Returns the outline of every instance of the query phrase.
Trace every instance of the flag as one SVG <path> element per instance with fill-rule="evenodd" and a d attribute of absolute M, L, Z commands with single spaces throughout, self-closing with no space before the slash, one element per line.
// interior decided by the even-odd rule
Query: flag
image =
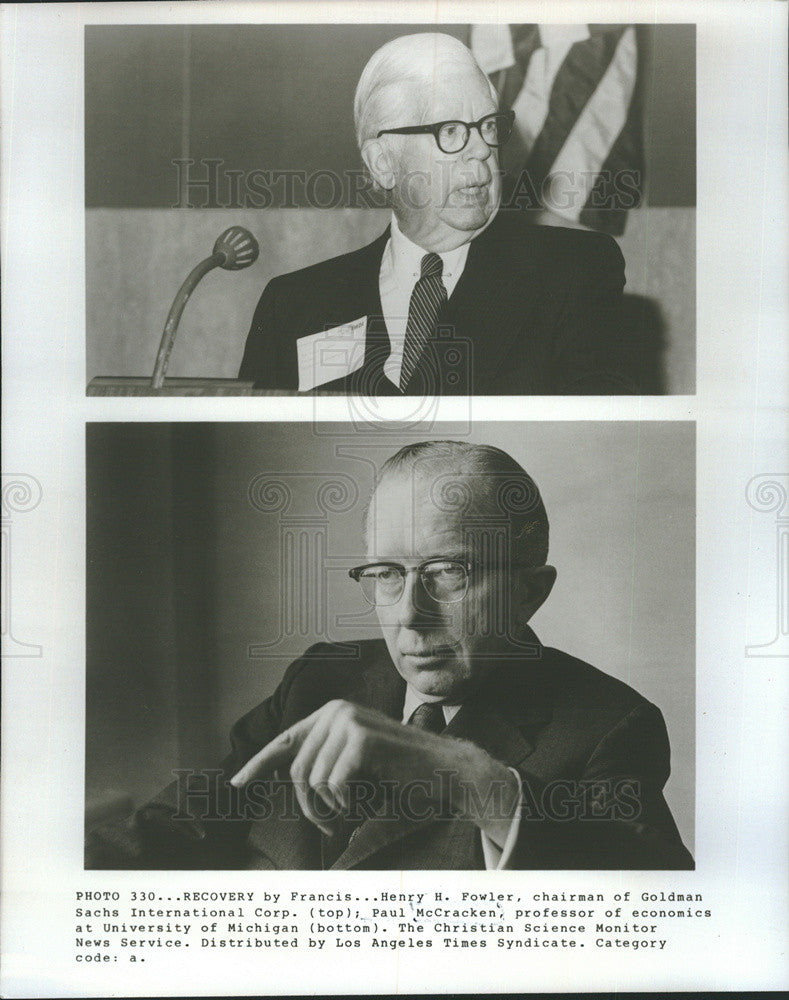
<path fill-rule="evenodd" d="M 628 209 L 639 205 L 644 183 L 642 128 L 637 86 L 638 51 L 635 25 L 472 25 L 469 44 L 480 66 L 490 77 L 498 91 L 501 107 L 516 111 L 515 127 L 505 154 L 505 203 L 526 209 L 546 208 L 567 221 L 618 235 L 624 231 Z"/>

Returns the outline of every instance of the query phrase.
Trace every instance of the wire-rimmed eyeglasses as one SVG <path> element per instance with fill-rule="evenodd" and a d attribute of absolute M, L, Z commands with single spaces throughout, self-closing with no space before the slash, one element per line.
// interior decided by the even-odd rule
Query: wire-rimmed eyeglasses
<path fill-rule="evenodd" d="M 423 562 L 411 570 L 397 562 L 381 562 L 366 564 L 349 570 L 349 576 L 359 583 L 363 594 L 368 603 L 376 607 L 390 606 L 398 603 L 404 591 L 407 572 L 417 572 L 422 586 L 430 599 L 443 604 L 453 604 L 463 600 L 467 593 L 472 563 L 455 559 L 433 558 Z"/>

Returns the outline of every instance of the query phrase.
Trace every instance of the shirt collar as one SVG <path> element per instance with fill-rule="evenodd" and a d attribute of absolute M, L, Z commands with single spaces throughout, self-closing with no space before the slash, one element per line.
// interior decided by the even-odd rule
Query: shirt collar
<path fill-rule="evenodd" d="M 403 715 L 402 720 L 404 724 L 410 719 L 414 711 L 423 703 L 431 703 L 440 702 L 440 699 L 432 698 L 425 696 L 408 685 L 406 691 L 403 709 Z M 461 705 L 441 703 L 447 725 L 460 709 Z"/>
<path fill-rule="evenodd" d="M 393 271 L 398 281 L 412 286 L 421 277 L 421 261 L 427 251 L 413 242 L 403 234 L 393 212 L 390 225 L 391 235 L 390 249 Z M 463 270 L 470 246 L 470 241 L 452 250 L 439 255 L 443 263 L 443 278 L 451 281 L 455 275 Z"/>

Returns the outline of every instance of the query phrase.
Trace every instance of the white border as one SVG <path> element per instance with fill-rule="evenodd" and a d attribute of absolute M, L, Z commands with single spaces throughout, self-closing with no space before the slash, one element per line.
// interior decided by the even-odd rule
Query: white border
<path fill-rule="evenodd" d="M 744 649 L 770 632 L 774 611 L 763 583 L 774 572 L 770 515 L 754 512 L 745 501 L 746 485 L 755 474 L 787 472 L 786 231 L 786 5 L 773 2 L 600 3 L 593 6 L 595 21 L 697 22 L 698 104 L 698 392 L 696 398 L 561 400 L 474 400 L 473 419 L 698 419 L 697 872 L 681 875 L 508 875 L 512 885 L 667 887 L 708 893 L 716 920 L 677 935 L 669 953 L 571 957 L 564 953 L 492 960 L 489 952 L 396 952 L 365 961 L 320 961 L 306 954 L 280 961 L 241 957 L 179 965 L 163 982 L 160 963 L 128 971 L 117 964 L 79 974 L 71 962 L 71 912 L 75 887 L 160 886 L 157 873 L 85 877 L 81 869 L 84 654 L 84 426 L 85 420 L 314 419 L 313 400 L 205 400 L 84 398 L 85 356 L 82 61 L 84 23 L 316 21 L 329 11 L 334 21 L 587 21 L 590 4 L 347 3 L 324 7 L 300 3 L 5 6 L 2 10 L 2 240 L 4 345 L 3 470 L 31 474 L 43 485 L 43 499 L 36 509 L 13 519 L 12 629 L 44 647 L 41 659 L 7 659 L 3 665 L 3 996 L 239 993 L 681 989 L 781 988 L 787 986 L 787 815 L 786 660 L 746 658 Z M 193 886 L 313 886 L 314 875 L 194 874 Z M 402 888 L 446 887 L 448 873 L 405 873 Z M 316 413 L 325 420 L 345 418 L 344 400 L 321 400 Z M 457 401 L 444 400 L 439 418 L 465 417 Z M 492 876 L 475 872 L 464 884 L 487 888 Z M 351 872 L 348 884 L 363 886 L 376 876 Z"/>

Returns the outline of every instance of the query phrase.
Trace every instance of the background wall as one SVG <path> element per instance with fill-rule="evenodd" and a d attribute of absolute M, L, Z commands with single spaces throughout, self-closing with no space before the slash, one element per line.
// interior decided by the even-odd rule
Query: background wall
<path fill-rule="evenodd" d="M 233 223 L 248 227 L 261 244 L 261 258 L 251 267 L 241 272 L 213 271 L 204 280 L 186 306 L 168 371 L 169 376 L 236 377 L 255 306 L 266 282 L 273 276 L 358 248 L 378 236 L 389 222 L 389 212 L 379 209 L 300 209 L 253 210 L 189 209 L 94 209 L 86 213 L 88 375 L 151 375 L 164 323 L 173 296 L 191 267 L 209 253 L 218 234 Z M 626 307 L 629 330 L 640 339 L 641 382 L 645 392 L 694 393 L 695 381 L 695 208 L 642 208 L 631 211 L 625 235 L 617 238 L 626 260 Z"/>
<path fill-rule="evenodd" d="M 666 794 L 687 845 L 694 843 L 695 442 L 691 423 L 491 423 L 468 434 L 456 426 L 439 426 L 407 434 L 353 432 L 348 425 L 274 424 L 88 424 L 88 642 L 86 718 L 86 783 L 89 798 L 111 787 L 130 793 L 138 804 L 167 782 L 171 767 L 210 766 L 226 752 L 230 724 L 274 689 L 288 663 L 319 637 L 339 640 L 379 635 L 377 624 L 346 571 L 361 558 L 360 518 L 376 466 L 408 440 L 453 436 L 498 445 L 511 453 L 533 475 L 541 489 L 551 523 L 551 561 L 560 575 L 550 599 L 532 621 L 542 641 L 586 660 L 633 685 L 664 711 L 672 744 L 673 773 Z M 333 481 L 339 485 L 323 497 L 334 512 L 322 511 L 315 491 Z M 288 490 L 292 498 L 287 509 L 274 509 Z M 325 539 L 325 559 L 309 539 Z M 288 539 L 298 538 L 293 560 L 288 558 Z"/>
<path fill-rule="evenodd" d="M 210 274 L 187 307 L 169 373 L 173 375 L 236 376 L 256 300 L 269 277 L 363 245 L 382 231 L 389 217 L 355 187 L 361 184 L 360 164 L 352 127 L 352 98 L 359 74 L 372 52 L 390 38 L 410 31 L 442 30 L 467 39 L 468 25 L 212 26 L 89 26 L 85 38 L 85 136 L 87 332 L 87 375 L 149 375 L 171 299 L 189 269 L 209 252 L 218 233 L 236 221 L 250 228 L 261 244 L 261 260 L 246 272 Z M 642 338 L 647 392 L 693 393 L 695 383 L 695 29 L 693 24 L 639 26 L 639 51 L 646 179 L 644 208 L 632 211 L 621 244 L 627 263 L 628 314 L 634 334 Z M 216 183 L 186 187 L 186 179 L 202 181 L 210 175 L 204 160 L 215 160 Z M 255 191 L 255 172 L 268 171 L 268 201 Z M 290 172 L 293 184 L 272 180 L 275 171 Z M 327 177 L 327 171 L 344 180 L 338 189 Z M 319 176 L 312 190 L 311 209 L 307 178 Z M 174 162 L 192 159 L 193 167 L 179 169 Z"/>
<path fill-rule="evenodd" d="M 352 120 L 353 95 L 362 69 L 375 50 L 394 37 L 414 32 L 441 31 L 468 41 L 468 24 L 428 24 L 348 25 L 313 25 L 87 26 L 85 34 L 85 163 L 86 207 L 171 207 L 179 201 L 178 172 L 171 162 L 177 158 L 220 159 L 224 168 L 246 175 L 257 169 L 346 172 L 360 167 Z M 639 25 L 639 53 L 645 135 L 645 153 L 650 205 L 665 207 L 695 206 L 695 24 L 655 25 Z M 228 187 L 206 200 L 205 191 L 192 193 L 197 206 L 227 204 Z M 305 205 L 302 190 L 293 191 L 294 204 Z"/>

